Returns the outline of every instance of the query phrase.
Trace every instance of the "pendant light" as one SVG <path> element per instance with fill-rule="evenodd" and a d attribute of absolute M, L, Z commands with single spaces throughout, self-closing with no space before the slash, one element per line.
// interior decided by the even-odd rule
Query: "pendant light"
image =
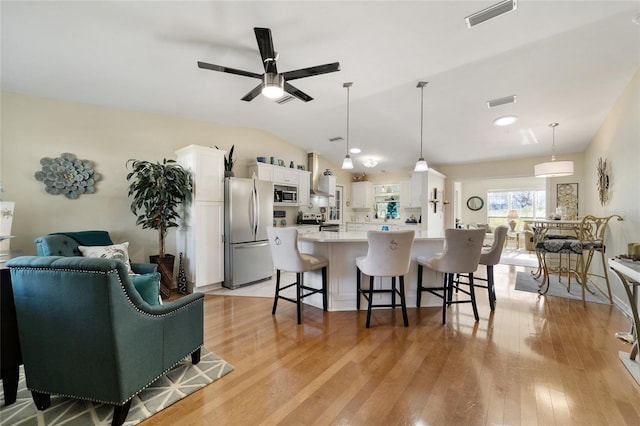
<path fill-rule="evenodd" d="M 347 82 L 342 85 L 347 89 L 347 119 L 346 124 L 347 122 L 346 139 L 346 155 L 343 161 L 342 169 L 353 169 L 354 167 L 353 162 L 349 154 L 349 89 L 353 83 L 351 82 Z"/>
<path fill-rule="evenodd" d="M 556 161 L 555 152 L 555 128 L 560 124 L 556 123 L 552 123 L 548 126 L 552 128 L 553 135 L 552 144 L 552 154 L 551 161 L 534 165 L 534 173 L 536 177 L 557 177 L 573 175 L 574 166 L 573 161 Z"/>
<path fill-rule="evenodd" d="M 420 156 L 418 160 L 415 165 L 414 172 L 423 172 L 428 171 L 428 166 L 426 162 L 423 157 L 423 125 L 424 111 L 423 113 L 424 107 L 424 86 L 429 83 L 421 81 L 417 85 L 416 87 L 421 89 L 421 118 L 420 123 L 421 121 L 420 130 Z"/>

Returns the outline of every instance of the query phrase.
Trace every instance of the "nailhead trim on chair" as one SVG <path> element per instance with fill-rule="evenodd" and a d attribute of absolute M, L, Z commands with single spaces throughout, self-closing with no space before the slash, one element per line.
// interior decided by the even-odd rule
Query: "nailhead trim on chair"
<path fill-rule="evenodd" d="M 202 344 L 191 352 L 185 355 L 178 361 L 169 367 L 137 391 L 122 402 L 108 401 L 97 399 L 84 397 L 75 395 L 65 394 L 39 390 L 31 387 L 27 387 L 31 391 L 35 391 L 41 393 L 45 393 L 51 395 L 55 395 L 73 399 L 86 400 L 95 402 L 100 403 L 112 405 L 123 405 L 133 398 L 160 378 L 166 374 L 183 360 L 189 356 L 194 352 L 199 349 L 200 349 L 204 346 Z"/>

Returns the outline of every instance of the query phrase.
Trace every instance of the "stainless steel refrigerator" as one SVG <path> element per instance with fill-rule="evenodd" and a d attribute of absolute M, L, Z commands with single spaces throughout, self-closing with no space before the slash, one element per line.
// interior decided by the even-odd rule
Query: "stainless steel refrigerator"
<path fill-rule="evenodd" d="M 273 266 L 265 228 L 273 223 L 273 182 L 251 179 L 230 177 L 225 179 L 225 278 L 222 286 L 232 289 L 271 278 L 273 274 Z"/>

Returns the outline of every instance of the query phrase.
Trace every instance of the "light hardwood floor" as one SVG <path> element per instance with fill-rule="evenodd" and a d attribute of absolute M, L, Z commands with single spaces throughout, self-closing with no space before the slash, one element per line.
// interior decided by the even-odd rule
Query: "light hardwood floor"
<path fill-rule="evenodd" d="M 366 312 L 324 312 L 312 307 L 305 307 L 303 325 L 296 325 L 295 305 L 281 301 L 276 316 L 271 315 L 272 298 L 205 296 L 205 346 L 235 366 L 233 372 L 145 421 L 145 425 L 396 425 L 640 425 L 640 388 L 618 359 L 618 350 L 628 351 L 631 346 L 615 338 L 614 332 L 628 329 L 630 321 L 614 307 L 572 300 L 534 295 L 514 290 L 516 271 L 525 268 L 500 265 L 496 267 L 497 306 L 494 314 L 490 313 L 485 289 L 477 289 L 480 321 L 475 323 L 469 304 L 450 307 L 446 326 L 441 325 L 441 308 L 409 309 L 410 327 L 403 328 L 401 311 L 374 311 L 370 330 L 364 327 Z"/>

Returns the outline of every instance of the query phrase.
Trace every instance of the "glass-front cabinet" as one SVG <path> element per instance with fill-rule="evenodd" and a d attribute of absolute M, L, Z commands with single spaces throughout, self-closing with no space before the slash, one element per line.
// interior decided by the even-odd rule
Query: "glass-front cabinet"
<path fill-rule="evenodd" d="M 374 217 L 382 219 L 396 219 L 400 218 L 400 184 L 386 184 L 384 185 L 374 185 Z"/>

